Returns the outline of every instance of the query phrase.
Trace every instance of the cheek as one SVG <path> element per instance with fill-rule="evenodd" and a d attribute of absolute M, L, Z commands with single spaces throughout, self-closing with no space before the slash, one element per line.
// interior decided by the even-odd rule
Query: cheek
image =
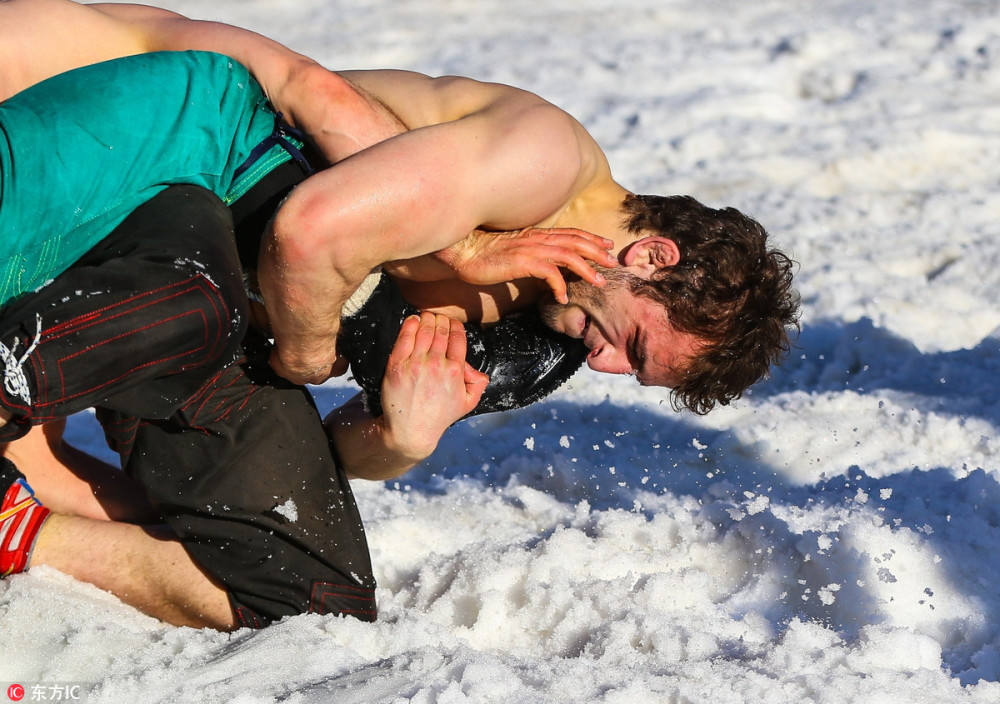
<path fill-rule="evenodd" d="M 611 280 L 603 287 L 599 288 L 578 279 L 567 284 L 567 292 L 569 303 L 584 306 L 593 310 L 606 308 L 609 293 L 619 291 L 619 286 Z"/>
<path fill-rule="evenodd" d="M 539 314 L 543 322 L 550 328 L 559 332 L 565 332 L 565 324 L 564 320 L 567 306 L 560 305 L 554 302 L 547 302 L 538 307 Z"/>

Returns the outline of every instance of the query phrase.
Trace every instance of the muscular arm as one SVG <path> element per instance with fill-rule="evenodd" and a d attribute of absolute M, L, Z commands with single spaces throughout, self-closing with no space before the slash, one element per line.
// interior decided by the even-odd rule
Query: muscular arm
<path fill-rule="evenodd" d="M 278 43 L 251 31 L 217 22 L 193 20 L 172 12 L 144 6 L 106 4 L 94 7 L 126 24 L 139 38 L 145 51 L 202 50 L 225 54 L 245 65 L 262 86 L 269 99 L 291 125 L 307 132 L 330 162 L 336 162 L 404 130 L 402 123 L 386 107 L 339 75 L 326 69 L 314 61 Z"/>
<path fill-rule="evenodd" d="M 374 146 L 306 181 L 292 193 L 273 221 L 261 255 L 260 284 L 268 308 L 277 345 L 274 367 L 293 382 L 318 382 L 328 377 L 334 367 L 336 336 L 342 304 L 372 268 L 384 262 L 415 257 L 451 246 L 477 228 L 508 230 L 545 223 L 570 201 L 582 178 L 581 129 L 571 117 L 536 96 L 501 86 L 495 96 L 475 111 L 453 120 L 417 128 Z M 469 81 L 471 89 L 484 85 Z"/>
<path fill-rule="evenodd" d="M 129 4 L 81 4 L 67 0 L 4 0 L 0 2 L 0 101 L 51 76 L 85 65 L 145 52 L 180 50 L 203 50 L 227 54 L 248 67 L 274 104 L 292 125 L 308 133 L 331 163 L 404 130 L 395 115 L 367 93 L 356 89 L 348 80 L 323 68 L 318 63 L 258 34 L 222 23 L 193 20 L 160 8 Z"/>

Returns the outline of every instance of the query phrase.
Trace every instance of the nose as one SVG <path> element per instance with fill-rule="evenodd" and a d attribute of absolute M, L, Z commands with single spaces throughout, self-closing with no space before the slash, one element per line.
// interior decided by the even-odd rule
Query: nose
<path fill-rule="evenodd" d="M 625 353 L 616 349 L 610 345 L 606 345 L 591 353 L 587 360 L 588 366 L 595 371 L 613 374 L 631 374 L 635 372 Z"/>

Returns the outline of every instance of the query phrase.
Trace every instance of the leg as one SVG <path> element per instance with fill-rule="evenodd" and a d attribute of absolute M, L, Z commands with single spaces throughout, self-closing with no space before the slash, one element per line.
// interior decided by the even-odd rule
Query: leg
<path fill-rule="evenodd" d="M 348 614 L 364 620 L 375 620 L 374 581 L 362 523 L 345 476 L 337 462 L 308 391 L 277 377 L 267 364 L 268 350 L 264 342 L 249 340 L 246 360 L 223 371 L 216 381 L 167 420 L 140 423 L 125 467 L 145 489 L 151 503 L 178 536 L 193 559 L 227 588 L 233 609 L 242 625 L 261 626 L 284 616 L 307 612 Z"/>
<path fill-rule="evenodd" d="M 203 189 L 180 186 L 167 189 L 134 212 L 113 234 L 52 283 L 8 305 L 0 315 L 3 384 L 0 393 L 0 406 L 15 420 L 2 429 L 2 439 L 9 440 L 23 434 L 31 424 L 43 423 L 96 404 L 149 417 L 167 417 L 236 356 L 245 326 L 246 301 L 232 237 L 231 215 L 219 200 Z M 21 571 L 31 546 L 35 546 L 34 564 L 49 564 L 113 590 L 131 602 L 178 623 L 189 604 L 198 612 L 211 613 L 204 593 L 226 593 L 196 568 L 179 543 L 163 540 L 135 526 L 49 514 L 22 500 L 23 489 L 14 488 L 9 502 L 15 510 L 0 522 L 0 557 L 13 571 Z M 42 485 L 55 477 L 67 478 L 69 466 L 81 458 L 62 457 L 49 445 L 39 475 Z M 78 481 L 60 509 L 79 510 L 83 485 Z M 78 512 L 100 518 L 113 517 L 114 509 L 92 505 Z M 222 598 L 224 618 L 212 616 L 208 623 L 232 624 L 228 601 Z M 50 518 L 43 523 L 24 518 L 44 514 Z M 43 434 L 30 441 L 48 445 Z M 180 604 L 181 611 L 170 611 L 171 604 Z"/>
<path fill-rule="evenodd" d="M 9 304 L 0 316 L 0 337 L 4 382 L 0 387 L 0 407 L 14 416 L 0 434 L 0 440 L 11 440 L 32 424 L 47 422 L 93 406 L 105 406 L 141 417 L 166 418 L 210 377 L 236 357 L 245 327 L 247 305 L 232 232 L 232 217 L 219 199 L 204 189 L 176 185 L 165 190 L 132 213 L 108 238 L 50 284 Z"/>
<path fill-rule="evenodd" d="M 181 544 L 167 529 L 142 527 L 135 525 L 52 514 L 42 526 L 31 557 L 31 565 L 48 565 L 76 578 L 93 584 L 114 594 L 124 602 L 150 615 L 172 624 L 230 630 L 236 627 L 225 589 L 194 564 Z"/>
<path fill-rule="evenodd" d="M 100 520 L 111 520 L 138 523 L 156 523 L 159 519 L 146 500 L 141 488 L 119 468 L 111 466 L 63 441 L 64 420 L 58 420 L 44 425 L 33 427 L 27 435 L 2 447 L 0 455 L 11 460 L 25 476 L 40 502 L 56 513 Z"/>
<path fill-rule="evenodd" d="M 0 463 L 0 576 L 22 571 L 29 565 L 47 565 L 112 592 L 126 602 L 152 615 L 177 625 L 231 629 L 237 625 L 225 589 L 195 565 L 178 540 L 166 526 L 151 527 L 51 513 L 48 507 L 39 504 L 17 468 L 5 457 Z"/>

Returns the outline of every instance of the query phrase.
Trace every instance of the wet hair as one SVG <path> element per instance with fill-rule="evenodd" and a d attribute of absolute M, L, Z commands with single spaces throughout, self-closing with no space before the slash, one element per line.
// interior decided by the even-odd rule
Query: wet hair
<path fill-rule="evenodd" d="M 632 292 L 664 305 L 673 328 L 698 337 L 703 343 L 681 371 L 682 381 L 671 390 L 674 407 L 685 407 L 698 414 L 706 414 L 718 404 L 726 405 L 740 397 L 750 385 L 768 376 L 771 365 L 782 361 L 791 347 L 790 330 L 798 332 L 799 297 L 792 287 L 794 262 L 782 252 L 768 247 L 767 233 L 759 223 L 734 208 L 713 209 L 688 196 L 629 195 L 622 204 L 627 229 L 637 236 L 659 235 L 673 240 L 681 250 L 678 264 L 660 269 L 650 280 L 638 280 Z"/>

